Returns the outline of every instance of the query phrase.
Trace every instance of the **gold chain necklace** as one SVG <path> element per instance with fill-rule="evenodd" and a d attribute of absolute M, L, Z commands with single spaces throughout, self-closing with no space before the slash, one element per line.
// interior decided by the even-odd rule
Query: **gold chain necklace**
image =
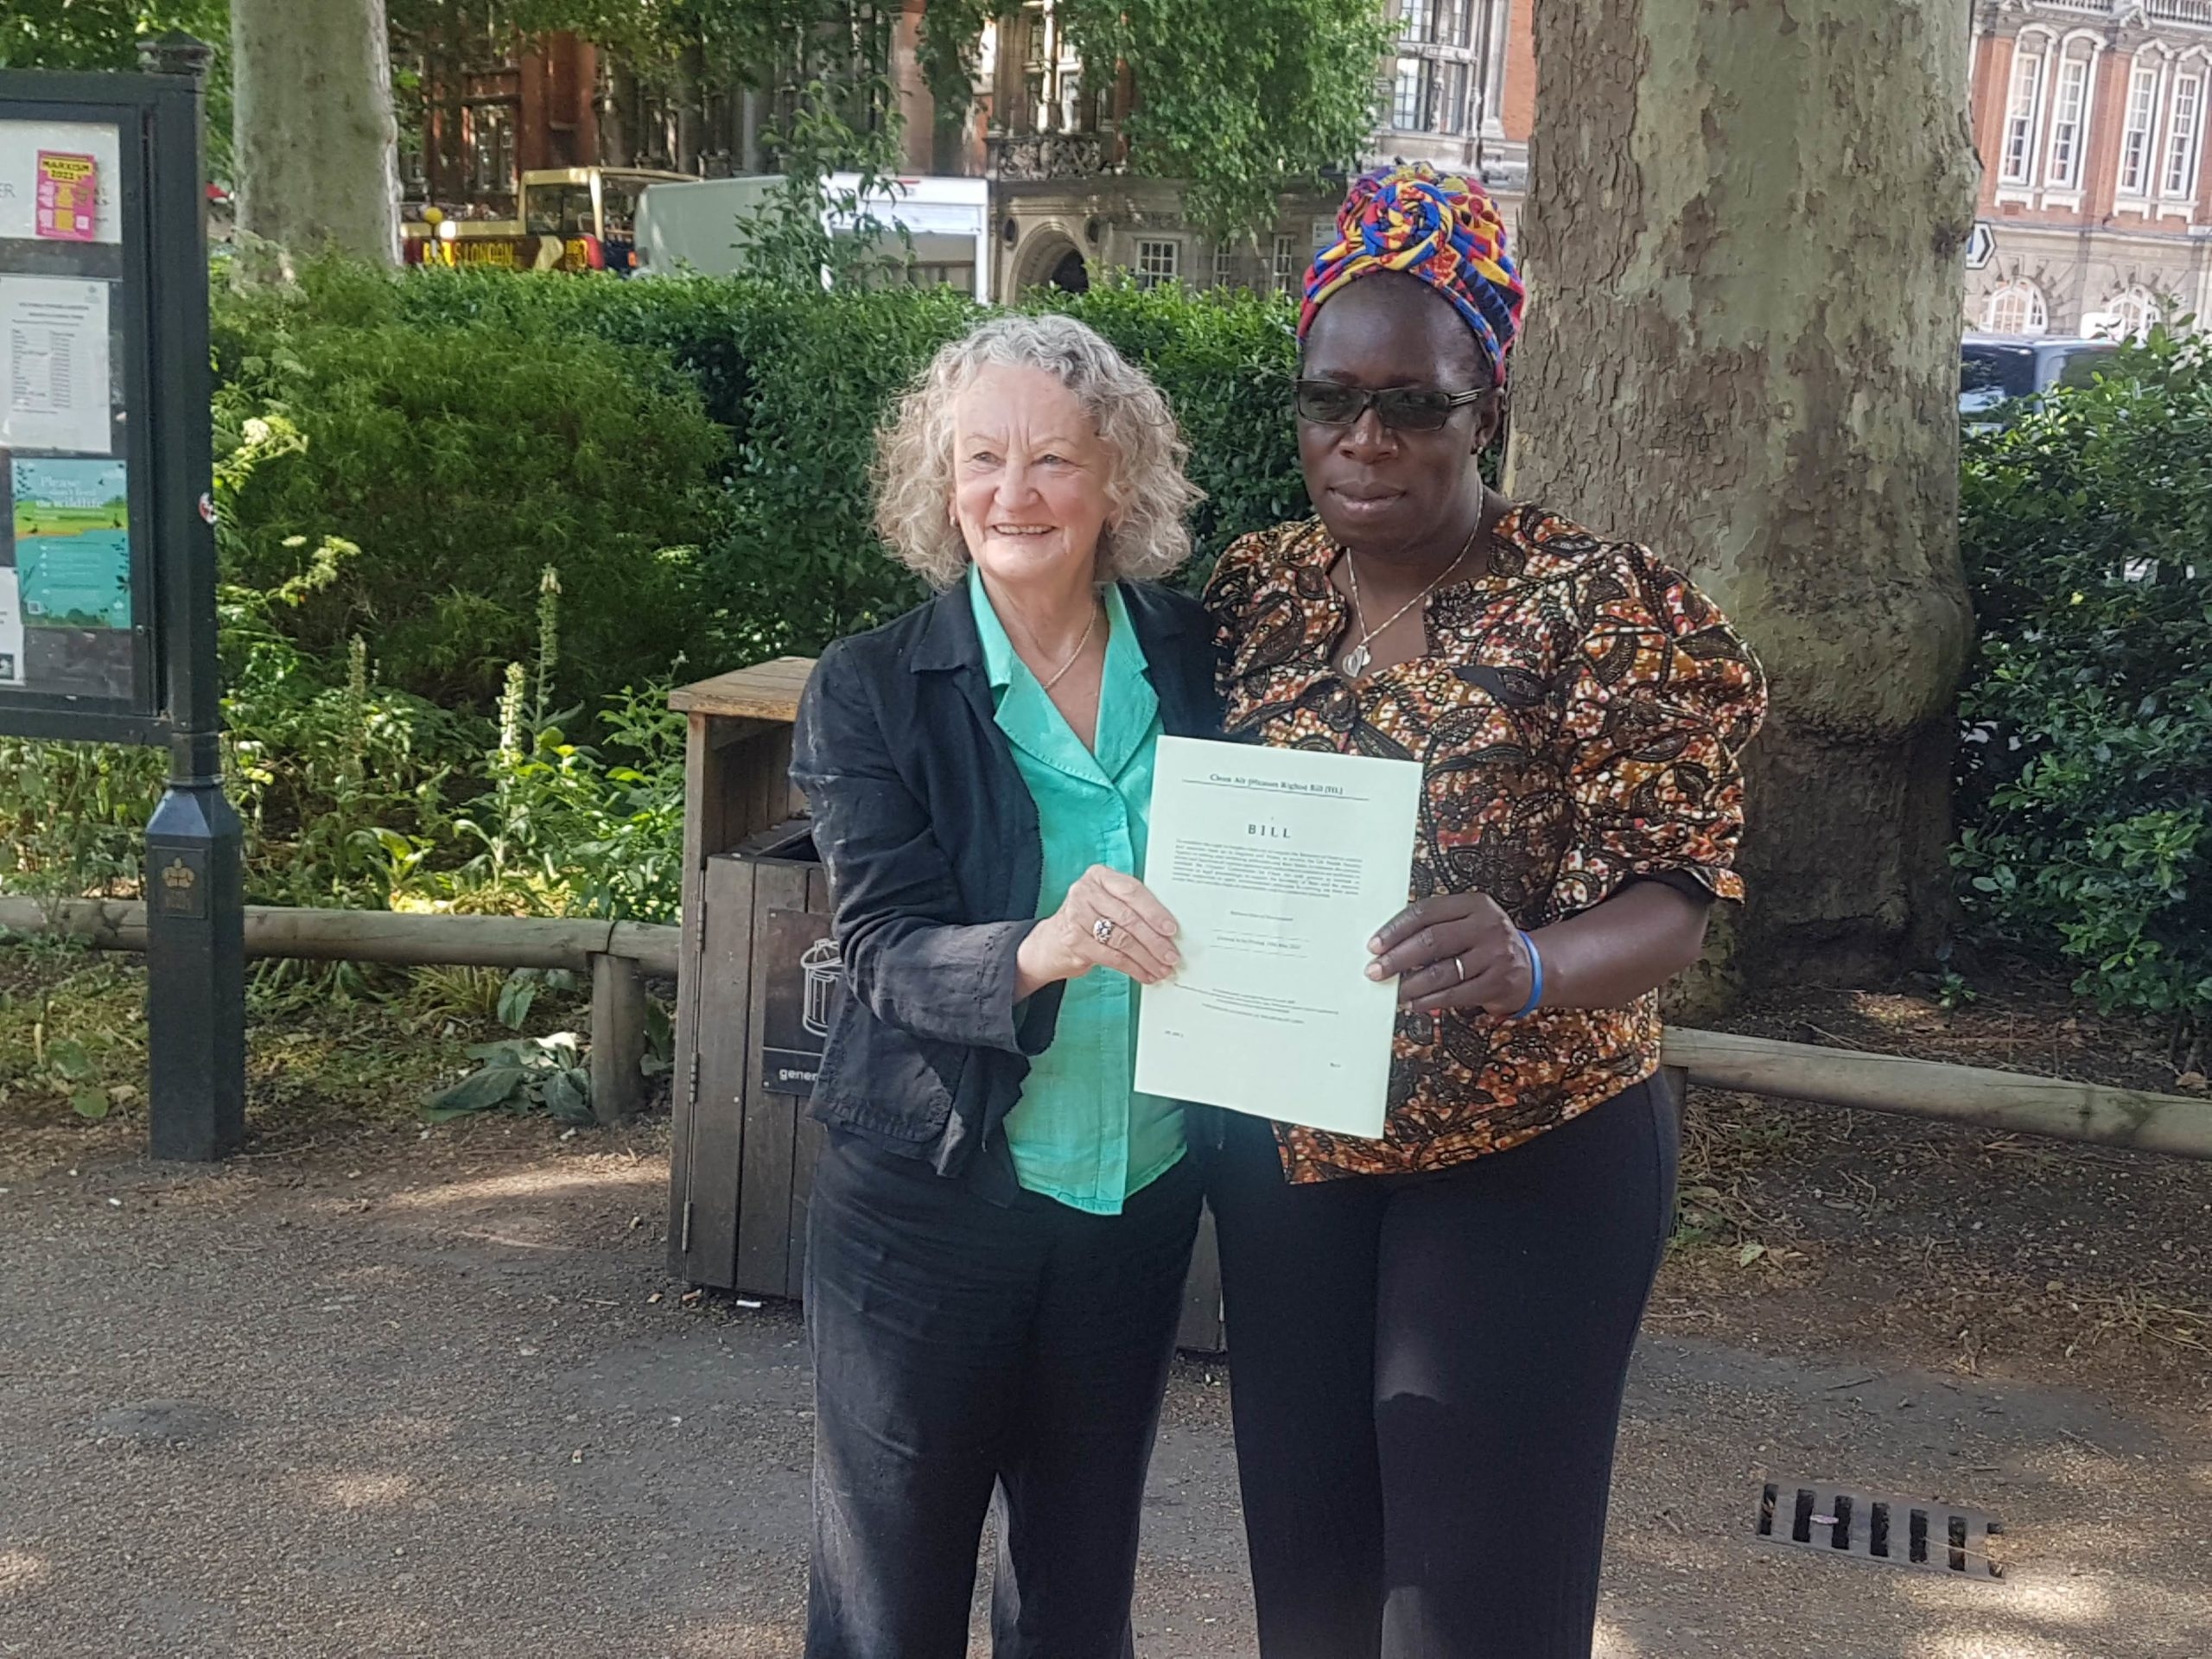
<path fill-rule="evenodd" d="M 1041 683 L 1041 690 L 1049 694 L 1068 673 L 1082 656 L 1096 630 L 1101 607 L 1094 605 L 1090 622 L 1077 647 L 1052 676 Z"/>

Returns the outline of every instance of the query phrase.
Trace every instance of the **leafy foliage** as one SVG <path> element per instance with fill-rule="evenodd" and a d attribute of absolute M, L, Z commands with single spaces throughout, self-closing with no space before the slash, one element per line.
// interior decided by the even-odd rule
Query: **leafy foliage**
<path fill-rule="evenodd" d="M 136 41 L 177 29 L 213 44 L 227 38 L 228 12 L 227 0 L 168 0 L 168 3 L 147 3 L 145 0 L 12 0 L 0 17 L 0 67 L 60 70 L 137 70 Z"/>
<path fill-rule="evenodd" d="M 2212 350 L 2203 340 L 2159 337 L 2123 354 L 2094 387 L 2060 391 L 2007 429 L 1968 436 L 1963 479 L 1961 537 L 1982 632 L 1977 664 L 1961 703 L 1966 726 L 1956 804 L 1961 835 L 1955 855 L 1969 915 L 2012 942 L 2054 953 L 2076 969 L 2076 988 L 2107 1007 L 2165 1016 L 2187 1033 L 2212 1017 Z"/>
<path fill-rule="evenodd" d="M 1287 410 L 1298 358 L 1291 309 L 1280 295 L 1215 289 L 1198 296 L 1170 287 L 1142 291 L 1129 283 L 1096 285 L 1082 296 L 1040 296 L 1039 307 L 1063 310 L 1089 323 L 1147 371 L 1166 392 L 1191 448 L 1189 475 L 1206 493 L 1191 519 L 1199 556 L 1189 575 L 1200 578 L 1226 543 L 1249 531 L 1305 515 L 1310 511 L 1297 458 L 1295 429 Z"/>
<path fill-rule="evenodd" d="M 502 1109 L 519 1114 L 541 1108 L 558 1121 L 580 1124 L 592 1122 L 588 1073 L 579 1035 L 565 1030 L 543 1038 L 520 1038 L 467 1046 L 467 1055 L 484 1064 L 458 1082 L 432 1096 L 423 1109 L 424 1117 L 434 1123 L 471 1114 Z"/>
<path fill-rule="evenodd" d="M 758 212 L 739 226 L 747 270 L 755 277 L 807 293 L 818 292 L 824 278 L 846 285 L 865 285 L 903 264 L 912 240 L 906 232 L 878 216 L 874 208 L 902 158 L 893 132 L 855 129 L 838 112 L 836 94 L 826 84 L 817 80 L 803 89 L 785 125 L 766 135 L 766 143 L 779 159 L 782 182 Z M 859 181 L 857 188 L 838 188 L 830 175 L 839 171 L 854 171 Z M 846 229 L 833 236 L 825 224 L 825 209 Z"/>
<path fill-rule="evenodd" d="M 478 334 L 510 354 L 605 343 L 658 373 L 680 375 L 727 437 L 730 459 L 717 493 L 660 532 L 686 547 L 690 615 L 650 611 L 659 649 L 611 664 L 594 657 L 564 677 L 574 695 L 660 668 L 678 647 L 704 672 L 785 652 L 812 652 L 838 635 L 888 619 L 919 597 L 919 587 L 874 540 L 868 473 L 875 432 L 893 399 L 937 349 L 982 315 L 968 298 L 945 288 L 832 290 L 739 278 L 615 282 L 474 270 L 428 270 L 397 281 L 339 267 L 308 270 L 292 327 L 344 331 L 367 324 L 413 334 L 420 353 Z M 1037 302 L 1085 318 L 1156 377 L 1175 407 L 1193 447 L 1192 475 L 1210 496 L 1194 518 L 1203 562 L 1238 533 L 1305 511 L 1287 397 L 1296 355 L 1287 302 L 1275 295 L 1104 285 L 1083 296 L 1044 296 Z M 521 594 L 542 563 L 556 563 L 574 596 L 578 556 L 548 539 L 508 554 L 499 605 L 505 629 L 479 658 L 478 682 L 523 652 Z M 448 594 L 443 614 L 455 629 L 473 627 L 482 601 L 474 588 Z M 440 645 L 441 658 L 462 657 L 473 635 L 463 632 Z M 390 670 L 402 685 L 444 694 L 402 667 Z M 618 443 L 652 445 L 658 435 L 642 424 Z M 253 325 L 245 309 L 223 332 L 246 337 Z M 661 602 L 641 591 L 627 600 L 643 615 Z M 353 396 L 374 403 L 389 395 L 372 385 Z M 270 528 L 301 534 L 296 516 Z"/>
<path fill-rule="evenodd" d="M 1372 0 L 1060 0 L 1061 10 L 1097 85 L 1124 64 L 1134 74 L 1137 101 L 1126 125 L 1134 165 L 1147 175 L 1185 180 L 1187 211 L 1216 233 L 1257 233 L 1274 220 L 1277 196 L 1349 165 L 1370 136 L 1377 93 L 1374 67 L 1388 48 L 1391 28 Z M 779 170 L 810 183 L 827 123 L 842 130 L 845 141 L 829 148 L 830 170 L 868 166 L 879 149 L 897 156 L 900 118 L 890 74 L 897 9 L 851 0 L 385 0 L 404 125 L 420 127 L 414 61 L 429 56 L 480 71 L 495 67 L 518 37 L 570 29 L 614 54 L 641 85 L 689 98 L 715 79 L 766 90 L 775 130 L 767 139 Z M 226 176 L 230 130 L 227 0 L 14 0 L 0 12 L 0 67 L 133 68 L 137 36 L 180 28 L 219 48 L 209 84 L 211 154 L 217 176 Z M 983 31 L 1000 8 L 998 0 L 926 0 L 915 37 L 916 62 L 940 112 L 957 117 L 971 105 Z"/>
<path fill-rule="evenodd" d="M 13 1119 L 26 1110 L 97 1122 L 142 1098 L 146 1056 L 143 1022 L 143 982 L 135 965 L 114 953 L 94 954 L 77 942 L 45 938 L 14 939 L 0 934 L 7 943 L 7 971 L 0 986 L 0 1107 Z"/>
<path fill-rule="evenodd" d="M 1086 65 L 1127 64 L 1134 74 L 1137 100 L 1128 122 L 1133 162 L 1144 174 L 1186 181 L 1185 210 L 1216 232 L 1257 232 L 1273 222 L 1280 192 L 1317 183 L 1357 156 L 1373 130 L 1376 95 L 1376 66 L 1389 45 L 1392 28 L 1373 0 L 1060 0 Z"/>
<path fill-rule="evenodd" d="M 588 698 L 606 694 L 636 670 L 704 642 L 697 588 L 698 537 L 713 524 L 727 446 L 688 384 L 660 361 L 596 337 L 517 329 L 480 320 L 461 327 L 400 321 L 397 284 L 334 264 L 310 272 L 305 293 L 219 295 L 217 421 L 241 435 L 259 434 L 263 454 L 232 493 L 225 574 L 246 587 L 269 588 L 296 575 L 305 539 L 334 537 L 366 550 L 296 598 L 284 631 L 303 651 L 333 658 L 356 632 L 373 637 L 385 674 L 406 690 L 454 707 L 486 708 L 496 693 L 502 664 L 531 648 L 539 570 L 558 562 L 570 592 L 569 683 Z"/>
<path fill-rule="evenodd" d="M 226 581 L 219 589 L 226 785 L 243 820 L 248 897 L 252 902 L 352 906 L 428 906 L 470 912 L 582 914 L 672 921 L 679 906 L 683 721 L 666 707 L 665 682 L 615 691 L 601 702 L 597 747 L 571 741 L 561 729 L 575 714 L 553 707 L 562 657 L 559 580 L 550 569 L 538 576 L 531 667 L 510 664 L 498 722 L 465 709 L 448 709 L 385 683 L 361 634 L 330 658 L 310 652 L 292 632 L 296 614 L 365 556 L 355 544 L 328 537 L 311 550 L 292 537 L 289 571 L 267 588 Z M 158 750 L 0 740 L 0 887 L 38 893 L 131 893 L 138 885 L 143 830 L 165 771 Z M 306 441 L 283 416 L 218 423 L 219 550 L 229 565 L 245 526 L 234 508 L 263 465 L 300 453 Z"/>
<path fill-rule="evenodd" d="M 1373 0 L 1058 0 L 1093 85 L 1109 86 L 1121 65 L 1133 73 L 1137 100 L 1125 128 L 1138 171 L 1187 181 L 1186 209 L 1213 232 L 1256 233 L 1274 220 L 1277 196 L 1350 164 L 1371 135 L 1377 91 L 1375 67 L 1389 47 L 1392 28 Z M 770 143 L 782 171 L 805 173 L 805 143 L 794 141 L 804 124 L 831 116 L 854 134 L 895 145 L 900 121 L 891 79 L 896 9 L 849 0 L 388 0 L 396 36 L 411 45 L 494 42 L 538 30 L 572 29 L 613 51 L 647 85 L 695 89 L 715 74 L 767 90 L 782 142 Z M 971 105 L 984 28 L 1002 8 L 998 0 L 925 0 L 915 36 L 916 62 L 941 114 L 961 115 Z"/>
<path fill-rule="evenodd" d="M 918 67 L 942 117 L 964 114 L 973 103 L 973 89 L 980 70 L 982 36 L 1001 8 L 999 0 L 928 0 L 917 32 L 916 52 Z"/>
<path fill-rule="evenodd" d="M 186 33 L 217 48 L 209 67 L 207 88 L 208 162 L 215 177 L 229 176 L 232 85 L 228 60 L 229 0 L 10 0 L 0 10 L 0 68 L 81 71 L 129 71 L 137 69 L 137 43 L 140 39 L 175 31 Z"/>

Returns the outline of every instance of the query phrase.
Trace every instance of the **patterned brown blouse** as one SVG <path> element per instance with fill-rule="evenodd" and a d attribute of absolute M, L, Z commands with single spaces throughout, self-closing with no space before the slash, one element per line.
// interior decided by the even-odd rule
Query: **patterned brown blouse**
<path fill-rule="evenodd" d="M 1328 577 L 1341 549 L 1315 519 L 1245 536 L 1224 552 L 1205 594 L 1217 626 L 1230 734 L 1289 747 L 1420 760 L 1427 774 L 1413 866 L 1412 897 L 1473 889 L 1488 893 L 1524 929 L 1534 930 L 1591 907 L 1636 878 L 1688 880 L 1719 898 L 1742 896 L 1731 861 L 1743 825 L 1739 754 L 1765 714 L 1765 680 L 1757 659 L 1709 600 L 1641 545 L 1605 540 L 1534 506 L 1511 508 L 1497 524 L 1486 573 L 1440 588 L 1426 602 L 1427 654 L 1353 686 L 1332 664 L 1350 609 Z M 1661 1030 L 1656 992 L 1618 1009 L 1544 1008 L 1522 1021 L 1476 1012 L 1402 1013 L 1396 1030 L 1389 1116 L 1381 1141 L 1283 1126 L 1277 1132 L 1293 1181 L 1435 1169 L 1510 1147 L 1566 1122 L 1651 1074 L 1658 1065 Z"/>

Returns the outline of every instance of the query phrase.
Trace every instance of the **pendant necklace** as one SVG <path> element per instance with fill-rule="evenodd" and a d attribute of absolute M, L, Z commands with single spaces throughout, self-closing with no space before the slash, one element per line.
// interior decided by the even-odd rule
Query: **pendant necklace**
<path fill-rule="evenodd" d="M 1365 622 L 1357 571 L 1356 558 L 1349 546 L 1344 550 L 1354 618 L 1361 628 L 1361 639 L 1344 658 L 1344 671 L 1354 680 L 1361 679 L 1373 659 L 1372 641 L 1450 578 L 1466 559 L 1482 530 L 1479 518 L 1477 526 L 1452 563 L 1376 627 L 1369 627 Z"/>

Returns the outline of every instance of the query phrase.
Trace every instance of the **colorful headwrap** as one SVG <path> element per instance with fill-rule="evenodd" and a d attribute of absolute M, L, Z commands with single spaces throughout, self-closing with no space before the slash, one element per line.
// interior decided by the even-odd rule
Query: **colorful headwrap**
<path fill-rule="evenodd" d="M 1355 181 L 1337 217 L 1337 240 L 1318 252 L 1306 278 L 1298 333 L 1302 340 L 1324 301 L 1353 281 L 1382 270 L 1402 270 L 1429 284 L 1451 302 L 1472 330 L 1499 385 L 1504 383 L 1506 360 L 1519 328 L 1526 291 L 1507 249 L 1504 227 L 1494 202 L 1481 183 L 1460 175 L 1440 174 L 1426 162 L 1373 169 Z"/>

